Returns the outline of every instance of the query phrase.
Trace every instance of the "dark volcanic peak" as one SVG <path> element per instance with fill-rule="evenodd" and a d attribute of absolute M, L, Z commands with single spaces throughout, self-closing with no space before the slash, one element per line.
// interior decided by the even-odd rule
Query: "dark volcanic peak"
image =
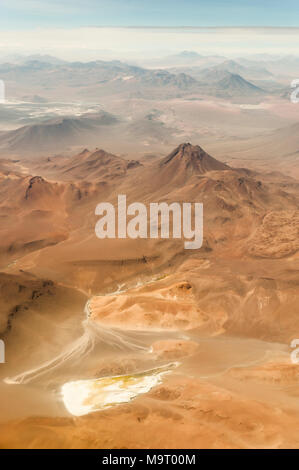
<path fill-rule="evenodd" d="M 189 143 L 182 143 L 161 162 L 161 167 L 172 167 L 176 166 L 178 170 L 179 168 L 192 169 L 196 173 L 202 174 L 208 171 L 219 170 L 226 170 L 231 168 L 229 166 L 217 160 L 204 151 L 199 145 L 194 146 Z"/>
<path fill-rule="evenodd" d="M 229 92 L 240 93 L 240 94 L 245 93 L 248 95 L 248 93 L 253 94 L 259 94 L 266 93 L 262 89 L 256 86 L 250 82 L 246 80 L 238 74 L 234 73 L 230 73 L 218 82 L 218 87 L 224 90 Z"/>
<path fill-rule="evenodd" d="M 43 177 L 39 176 L 33 176 L 32 178 L 31 176 L 29 183 L 29 188 L 27 189 L 31 189 L 34 183 L 41 184 L 45 183 L 46 182 Z"/>
<path fill-rule="evenodd" d="M 90 151 L 86 148 L 82 150 L 79 155 L 82 155 L 83 156 L 87 154 L 90 154 Z"/>
<path fill-rule="evenodd" d="M 38 188 L 36 187 L 42 188 L 48 185 L 47 181 L 42 177 L 40 176 L 34 176 L 30 178 L 25 194 L 25 199 L 28 199 L 33 189 L 34 188 Z"/>

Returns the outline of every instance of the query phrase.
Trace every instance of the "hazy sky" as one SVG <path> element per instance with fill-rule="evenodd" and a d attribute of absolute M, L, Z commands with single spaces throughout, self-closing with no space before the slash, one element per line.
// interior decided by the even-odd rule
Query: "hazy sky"
<path fill-rule="evenodd" d="M 217 54 L 231 56 L 249 53 L 271 53 L 298 54 L 299 48 L 299 23 L 299 2 L 294 0 L 226 0 L 222 1 L 212 0 L 0 0 L 0 57 L 16 53 L 20 54 L 45 53 L 72 60 L 85 60 L 118 58 L 122 59 L 161 56 L 184 50 L 193 50 L 203 54 Z M 258 26 L 257 28 L 248 28 L 248 24 Z"/>
<path fill-rule="evenodd" d="M 279 54 L 298 54 L 299 48 L 299 29 L 291 28 L 282 29 L 266 28 L 137 28 L 81 27 L 83 28 L 41 28 L 23 31 L 0 31 L 0 58 L 16 53 L 26 55 L 34 53 L 49 54 L 68 60 L 81 60 L 85 61 L 99 59 L 137 59 L 161 57 L 184 50 L 192 50 L 204 55 L 214 54 L 230 56 L 235 56 L 256 53 Z"/>
<path fill-rule="evenodd" d="M 299 26 L 299 5 L 298 0 L 170 0 L 0 0 L 0 29 L 20 29 L 38 27 L 73 27 L 97 25 L 108 26 L 246 26 Z"/>

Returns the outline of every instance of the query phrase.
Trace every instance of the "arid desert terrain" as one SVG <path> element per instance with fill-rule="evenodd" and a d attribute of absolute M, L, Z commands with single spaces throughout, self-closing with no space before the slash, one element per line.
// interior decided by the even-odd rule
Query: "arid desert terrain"
<path fill-rule="evenodd" d="M 299 448 L 299 365 L 291 360 L 291 342 L 299 337 L 299 105 L 290 101 L 290 81 L 299 73 L 299 59 L 229 59 L 225 57 L 197 57 L 186 51 L 157 63 L 127 64 L 120 61 L 68 62 L 44 56 L 0 63 L 0 75 L 6 82 L 8 100 L 0 108 L 0 335 L 5 344 L 6 363 L 0 365 L 0 448 Z M 143 238 L 97 239 L 95 232 L 97 203 L 108 202 L 116 206 L 118 195 L 126 195 L 128 203 L 139 202 L 147 206 L 154 202 L 202 203 L 204 212 L 203 243 L 199 250 L 185 250 L 183 239 Z"/>

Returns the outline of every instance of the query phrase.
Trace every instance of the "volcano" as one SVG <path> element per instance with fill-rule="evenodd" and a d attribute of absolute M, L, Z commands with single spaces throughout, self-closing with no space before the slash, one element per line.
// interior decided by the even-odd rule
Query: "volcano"
<path fill-rule="evenodd" d="M 229 166 L 215 159 L 206 152 L 198 145 L 195 146 L 189 143 L 182 143 L 165 158 L 160 162 L 159 171 L 162 178 L 170 181 L 185 182 L 194 175 L 203 175 L 210 171 L 217 171 L 230 170 Z"/>

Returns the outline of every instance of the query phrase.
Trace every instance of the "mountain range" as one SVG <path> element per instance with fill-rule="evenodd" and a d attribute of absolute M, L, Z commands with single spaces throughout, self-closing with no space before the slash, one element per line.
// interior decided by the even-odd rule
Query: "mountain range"
<path fill-rule="evenodd" d="M 118 61 L 105 61 L 99 60 L 91 62 L 65 62 L 51 58 L 47 61 L 47 56 L 43 56 L 38 59 L 34 58 L 16 64 L 12 63 L 0 63 L 0 75 L 7 84 L 17 90 L 18 85 L 22 95 L 30 94 L 29 85 L 35 88 L 35 94 L 47 99 L 60 98 L 57 94 L 58 90 L 62 90 L 70 97 L 78 97 L 90 99 L 113 95 L 126 95 L 137 98 L 146 98 L 150 92 L 153 96 L 166 98 L 196 94 L 217 96 L 225 91 L 224 95 L 228 98 L 240 97 L 247 92 L 250 98 L 251 94 L 267 93 L 248 81 L 247 77 L 262 78 L 268 78 L 272 75 L 261 68 L 257 73 L 248 73 L 249 69 L 232 61 L 225 61 L 211 68 L 190 69 L 178 68 L 173 71 L 164 69 L 148 69 Z M 224 89 L 222 81 L 226 78 L 231 83 Z M 242 77 L 244 71 L 246 79 Z M 259 68 L 255 67 L 255 71 Z M 63 87 L 59 86 L 63 83 Z"/>

